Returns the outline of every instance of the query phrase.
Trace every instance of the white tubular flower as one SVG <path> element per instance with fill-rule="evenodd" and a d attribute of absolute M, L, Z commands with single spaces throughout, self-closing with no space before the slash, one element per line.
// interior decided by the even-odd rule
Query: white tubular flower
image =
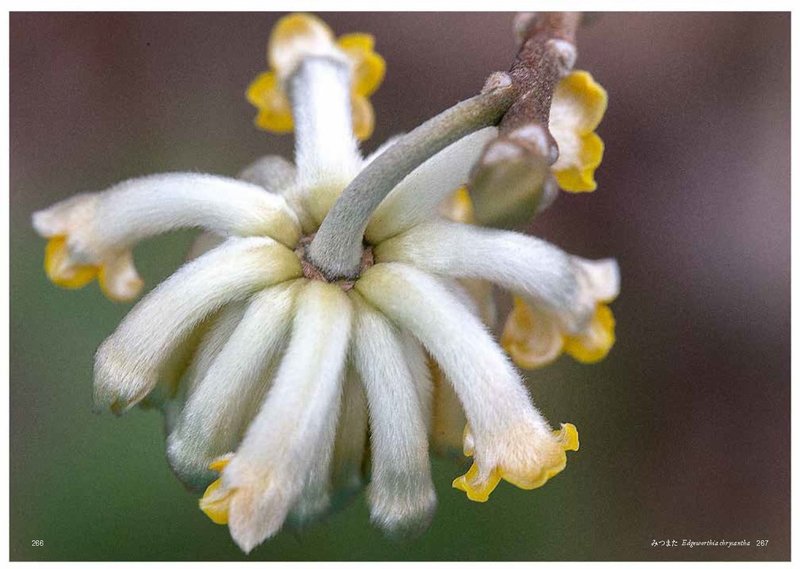
<path fill-rule="evenodd" d="M 436 506 L 428 449 L 450 454 L 457 445 L 474 463 L 453 485 L 474 501 L 485 501 L 502 478 L 523 489 L 537 488 L 566 466 L 566 451 L 578 449 L 577 430 L 567 422 L 554 431 L 534 406 L 520 376 L 483 322 L 493 319 L 493 305 L 484 298 L 490 282 L 508 289 L 521 299 L 505 331 L 505 343 L 515 361 L 531 363 L 560 350 L 587 353 L 608 345 L 605 304 L 618 293 L 619 277 L 614 261 L 583 261 L 533 237 L 455 223 L 442 214 L 455 187 L 461 185 L 493 128 L 481 128 L 474 106 L 466 105 L 471 126 L 423 151 L 403 137 L 377 156 L 365 161 L 357 149 L 356 94 L 364 100 L 369 73 L 353 62 L 370 60 L 371 41 L 356 33 L 336 43 L 316 19 L 296 14 L 282 20 L 270 41 L 272 90 L 259 101 L 259 121 L 274 130 L 296 126 L 296 167 L 277 157 L 263 157 L 242 171 L 238 180 L 193 174 L 169 174 L 128 181 L 102 193 L 77 196 L 34 215 L 34 225 L 49 240 L 46 256 L 47 273 L 59 284 L 78 287 L 97 275 L 114 298 L 130 298 L 142 284 L 133 285 L 132 249 L 139 240 L 188 226 L 202 229 L 185 265 L 137 304 L 95 354 L 95 405 L 120 413 L 136 405 L 159 407 L 165 415 L 168 463 L 190 489 L 206 489 L 199 506 L 215 522 L 228 525 L 232 537 L 246 553 L 290 523 L 303 525 L 338 506 L 366 484 L 371 520 L 389 534 L 410 534 L 427 527 Z M 361 217 L 358 250 L 341 249 L 361 261 L 356 275 L 335 275 L 312 255 L 312 245 L 324 244 L 322 224 L 331 221 L 362 173 L 386 186 Z M 411 147 L 417 156 L 394 168 L 398 150 Z M 468 203 L 457 202 L 457 220 L 470 218 Z"/>
<path fill-rule="evenodd" d="M 433 514 L 436 500 L 429 466 L 426 420 L 413 372 L 425 366 L 424 354 L 412 355 L 397 331 L 382 315 L 354 296 L 358 308 L 354 336 L 354 354 L 356 367 L 364 381 L 370 413 L 373 471 L 368 494 L 372 520 L 393 533 L 405 533 L 419 526 L 426 527 Z"/>
<path fill-rule="evenodd" d="M 105 294 L 114 300 L 129 300 L 138 295 L 143 284 L 133 265 L 131 248 L 141 240 L 176 229 L 197 227 L 226 236 L 267 235 L 292 248 L 300 237 L 300 227 L 296 217 L 282 197 L 268 193 L 250 183 L 203 174 L 177 173 L 149 176 L 124 182 L 100 193 L 78 195 L 33 215 L 33 226 L 41 236 L 49 239 L 45 261 L 46 272 L 54 283 L 69 288 L 77 288 L 89 283 L 96 275 Z"/>
<path fill-rule="evenodd" d="M 505 324 L 501 343 L 517 364 L 528 369 L 534 369 L 550 363 L 563 352 L 583 363 L 595 363 L 603 359 L 609 352 L 615 341 L 615 321 L 611 310 L 607 304 L 614 300 L 619 292 L 620 280 L 618 264 L 612 259 L 592 261 L 572 256 L 570 260 L 574 267 L 578 290 L 576 306 L 591 307 L 582 319 L 571 318 L 569 314 L 550 311 L 536 302 L 532 302 L 520 296 L 514 296 L 514 307 Z"/>
<path fill-rule="evenodd" d="M 276 286 L 254 295 L 240 320 L 203 374 L 199 376 L 178 419 L 177 424 L 168 441 L 168 455 L 174 470 L 186 481 L 198 481 L 191 485 L 200 488 L 208 484 L 214 477 L 207 468 L 211 461 L 235 448 L 269 385 L 269 366 L 279 355 L 288 330 L 297 282 Z"/>
<path fill-rule="evenodd" d="M 464 490 L 470 499 L 485 502 L 502 477 L 523 489 L 537 488 L 566 466 L 565 450 L 577 450 L 577 432 L 571 424 L 562 425 L 562 431 L 552 432 L 545 421 L 532 405 L 520 378 L 479 320 L 442 285 L 423 271 L 403 264 L 381 263 L 366 271 L 356 285 L 356 290 L 388 316 L 419 338 L 450 380 L 465 410 L 472 434 L 465 438 L 465 452 L 474 457 L 473 466 L 467 474 L 454 481 L 454 487 Z"/>
<path fill-rule="evenodd" d="M 116 412 L 120 412 L 139 402 L 157 383 L 161 370 L 173 350 L 204 318 L 229 302 L 242 299 L 261 289 L 302 275 L 300 263 L 290 250 L 266 237 L 233 239 L 185 266 L 158 287 L 128 314 L 118 329 L 99 347 L 95 360 L 95 404 L 99 407 L 109 407 Z"/>
<path fill-rule="evenodd" d="M 311 282 L 305 285 L 298 298 L 291 339 L 266 400 L 236 452 L 225 467 L 221 478 L 208 489 L 201 504 L 206 512 L 229 525 L 233 539 L 246 552 L 280 529 L 289 511 L 318 468 L 327 469 L 332 457 L 345 360 L 350 332 L 352 307 L 350 301 L 338 286 L 317 282 Z"/>

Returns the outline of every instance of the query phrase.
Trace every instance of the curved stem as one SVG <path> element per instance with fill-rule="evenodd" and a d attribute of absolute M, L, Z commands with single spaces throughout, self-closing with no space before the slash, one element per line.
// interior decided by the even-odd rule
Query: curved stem
<path fill-rule="evenodd" d="M 516 88 L 505 86 L 486 91 L 456 105 L 427 121 L 403 137 L 372 162 L 349 184 L 322 223 L 308 250 L 309 258 L 327 277 L 333 279 L 357 277 L 359 272 L 363 237 L 370 216 L 388 193 L 408 174 L 427 159 L 455 141 L 479 129 L 496 124 L 515 100 Z"/>

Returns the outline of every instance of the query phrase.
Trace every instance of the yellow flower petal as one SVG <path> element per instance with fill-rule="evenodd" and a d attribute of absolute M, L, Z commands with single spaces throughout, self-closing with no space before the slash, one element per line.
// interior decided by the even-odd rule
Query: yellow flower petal
<path fill-rule="evenodd" d="M 228 513 L 230 500 L 234 491 L 226 491 L 221 488 L 222 482 L 221 478 L 210 484 L 199 501 L 199 507 L 213 522 L 220 525 L 224 525 L 228 523 Z M 231 453 L 218 458 L 209 465 L 209 469 L 221 473 L 233 457 Z"/>
<path fill-rule="evenodd" d="M 603 87 L 595 81 L 591 74 L 586 71 L 578 70 L 569 74 L 560 81 L 553 94 L 553 105 L 567 105 L 571 108 L 573 126 L 581 135 L 594 131 L 601 121 L 607 108 L 608 98 L 607 93 Z"/>
<path fill-rule="evenodd" d="M 601 121 L 607 107 L 607 92 L 585 71 L 575 71 L 561 80 L 554 91 L 550 120 L 550 130 L 560 148 L 560 157 L 553 167 L 554 174 L 562 189 L 572 192 L 580 192 L 593 191 L 596 187 L 594 172 L 602 160 L 604 146 L 602 140 L 594 131 Z"/>
<path fill-rule="evenodd" d="M 564 351 L 578 361 L 585 363 L 594 363 L 603 359 L 609 352 L 615 341 L 615 322 L 612 311 L 607 305 L 599 304 L 596 309 L 590 326 L 583 334 L 565 337 L 564 346 Z"/>
<path fill-rule="evenodd" d="M 363 53 L 367 53 L 374 50 L 374 46 L 375 42 L 374 38 L 371 34 L 363 33 L 351 33 L 349 34 L 345 34 L 339 37 L 336 42 L 341 49 L 345 51 L 351 50 Z"/>
<path fill-rule="evenodd" d="M 44 267 L 48 278 L 55 284 L 62 287 L 71 289 L 80 288 L 91 282 L 97 276 L 98 267 L 91 265 L 77 265 L 70 260 L 66 236 L 57 236 L 48 240 L 45 250 Z"/>
<path fill-rule="evenodd" d="M 302 13 L 295 13 L 282 17 L 273 28 L 268 42 L 267 55 L 269 65 L 279 73 L 290 73 L 301 58 L 310 55 L 323 55 L 329 52 L 333 45 L 334 36 L 330 28 L 320 19 L 313 15 Z"/>
<path fill-rule="evenodd" d="M 454 488 L 464 491 L 470 500 L 480 502 L 487 501 L 491 493 L 502 479 L 524 490 L 532 490 L 540 487 L 566 467 L 566 451 L 576 451 L 579 447 L 579 441 L 577 429 L 573 424 L 565 423 L 560 430 L 553 433 L 555 437 L 555 444 L 548 442 L 550 448 L 544 449 L 541 455 L 541 463 L 533 465 L 526 472 L 511 472 L 499 467 L 495 468 L 485 480 L 478 480 L 479 469 L 474 461 L 467 473 L 455 479 L 453 483 Z"/>
<path fill-rule="evenodd" d="M 209 464 L 208 468 L 213 471 L 221 473 L 224 469 L 229 463 L 233 456 L 232 454 L 227 454 L 217 458 Z"/>
<path fill-rule="evenodd" d="M 594 176 L 594 172 L 599 166 L 602 160 L 604 149 L 604 144 L 602 140 L 596 133 L 591 132 L 581 136 L 578 154 L 578 163 L 562 169 L 554 168 L 554 174 L 559 185 L 563 190 L 575 193 L 594 191 L 597 186 Z"/>
<path fill-rule="evenodd" d="M 228 517 L 229 505 L 232 492 L 222 492 L 221 487 L 222 479 L 218 479 L 209 485 L 203 496 L 199 501 L 199 507 L 213 522 L 220 525 L 224 525 L 228 523 Z"/>
<path fill-rule="evenodd" d="M 353 95 L 351 100 L 352 108 L 353 129 L 355 137 L 361 140 L 366 140 L 371 136 L 374 128 L 374 111 L 370 102 L 366 97 L 359 95 Z"/>
<path fill-rule="evenodd" d="M 558 446 L 548 455 L 539 469 L 531 472 L 525 472 L 514 475 L 505 472 L 503 478 L 521 489 L 530 490 L 543 486 L 546 482 L 564 469 L 567 462 L 566 451 L 577 451 L 579 447 L 579 441 L 577 429 L 572 423 L 562 424 L 562 429 L 553 433 L 558 440 Z"/>
<path fill-rule="evenodd" d="M 482 481 L 478 477 L 479 472 L 477 464 L 473 463 L 467 473 L 455 479 L 452 484 L 452 487 L 465 492 L 469 500 L 477 502 L 486 502 L 491 494 L 497 486 L 502 478 L 498 471 L 500 469 L 494 469 L 486 479 Z"/>
<path fill-rule="evenodd" d="M 260 110 L 255 120 L 256 126 L 264 130 L 280 133 L 292 132 L 293 122 L 290 103 L 280 86 L 279 81 L 275 72 L 270 71 L 261 74 L 251 83 L 247 90 L 246 95 L 248 101 Z"/>
<path fill-rule="evenodd" d="M 558 434 L 559 438 L 561 439 L 561 443 L 565 451 L 578 451 L 580 446 L 578 431 L 574 424 L 569 423 L 565 423 L 560 426 L 562 427 Z"/>
<path fill-rule="evenodd" d="M 368 96 L 375 92 L 383 80 L 385 73 L 386 64 L 384 59 L 374 51 L 374 37 L 368 34 L 360 33 L 342 35 L 337 42 L 338 47 L 344 52 L 353 65 L 353 79 L 352 90 L 355 95 Z"/>
<path fill-rule="evenodd" d="M 506 321 L 501 339 L 501 345 L 517 365 L 525 369 L 535 369 L 551 363 L 561 354 L 563 346 L 563 337 L 555 318 L 548 318 L 542 313 L 535 310 L 519 297 L 514 296 L 514 306 Z"/>

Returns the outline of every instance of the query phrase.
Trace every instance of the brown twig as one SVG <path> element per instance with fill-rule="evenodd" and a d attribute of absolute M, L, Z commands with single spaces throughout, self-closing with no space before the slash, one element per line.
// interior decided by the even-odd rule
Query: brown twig
<path fill-rule="evenodd" d="M 510 83 L 516 95 L 515 101 L 502 118 L 497 138 L 488 143 L 472 175 L 470 186 L 480 223 L 497 223 L 501 214 L 516 208 L 521 217 L 527 218 L 548 204 L 556 194 L 549 168 L 558 158 L 558 147 L 548 129 L 550 109 L 554 90 L 560 79 L 571 70 L 576 58 L 575 35 L 581 20 L 580 12 L 554 12 L 549 13 L 522 13 L 515 18 L 514 27 L 520 46 L 513 65 L 507 73 L 496 73 L 489 77 L 486 88 L 501 82 Z M 505 224 L 515 224 L 519 219 L 504 219 Z"/>

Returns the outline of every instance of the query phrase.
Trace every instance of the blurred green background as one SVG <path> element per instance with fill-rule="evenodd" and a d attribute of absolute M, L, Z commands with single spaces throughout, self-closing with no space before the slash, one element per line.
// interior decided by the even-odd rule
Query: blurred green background
<path fill-rule="evenodd" d="M 160 414 L 136 409 L 122 418 L 91 414 L 92 353 L 130 308 L 105 301 L 94 284 L 77 292 L 52 287 L 41 270 L 43 243 L 30 228 L 30 213 L 78 192 L 100 190 L 122 179 L 153 172 L 191 170 L 231 175 L 263 153 L 291 154 L 291 139 L 256 131 L 243 92 L 250 80 L 265 67 L 264 49 L 275 14 L 11 14 L 11 558 L 15 560 L 381 560 L 789 559 L 789 28 L 789 14 L 605 14 L 580 33 L 578 68 L 588 69 L 610 92 L 610 108 L 599 130 L 607 149 L 594 195 L 564 195 L 530 227 L 532 232 L 584 257 L 617 256 L 623 273 L 623 293 L 613 306 L 618 323 L 618 342 L 607 361 L 586 367 L 565 359 L 529 377 L 534 398 L 551 423 L 573 421 L 581 432 L 581 451 L 571 455 L 567 470 L 540 489 L 527 493 L 503 483 L 486 504 L 471 503 L 449 483 L 462 469 L 444 459 L 433 462 L 440 506 L 430 531 L 411 542 L 391 542 L 370 526 L 363 497 L 304 533 L 285 532 L 244 557 L 222 527 L 211 524 L 166 466 Z M 325 14 L 335 32 L 366 31 L 377 35 L 377 49 L 388 61 L 387 79 L 374 98 L 378 127 L 366 150 L 479 90 L 488 72 L 507 68 L 515 50 L 510 33 L 512 14 Z M 151 287 L 179 266 L 192 235 L 184 232 L 138 246 L 135 261 Z M 651 547 L 652 539 L 751 540 L 751 547 L 731 549 Z"/>

